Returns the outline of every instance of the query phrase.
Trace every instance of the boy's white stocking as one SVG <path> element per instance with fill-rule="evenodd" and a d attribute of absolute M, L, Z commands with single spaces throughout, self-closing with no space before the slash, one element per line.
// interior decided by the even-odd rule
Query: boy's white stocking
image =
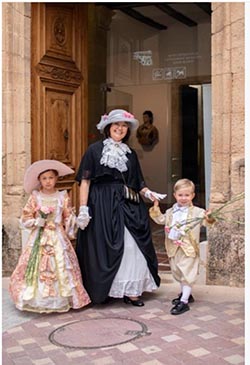
<path fill-rule="evenodd" d="M 191 287 L 187 285 L 183 285 L 182 288 L 182 295 L 180 300 L 185 303 L 188 303 L 189 295 L 190 297 L 192 289 Z"/>

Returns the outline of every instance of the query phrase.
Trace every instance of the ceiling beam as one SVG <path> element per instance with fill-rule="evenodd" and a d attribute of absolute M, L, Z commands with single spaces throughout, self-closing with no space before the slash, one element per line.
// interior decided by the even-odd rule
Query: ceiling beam
<path fill-rule="evenodd" d="M 140 7 L 149 6 L 153 6 L 156 4 L 154 3 L 120 3 L 113 3 L 109 2 L 111 3 L 96 3 L 96 5 L 103 5 L 114 10 L 120 10 L 124 8 L 131 8 Z"/>
<path fill-rule="evenodd" d="M 135 19 L 147 25 L 159 30 L 166 30 L 167 28 L 168 27 L 164 25 L 157 22 L 156 22 L 150 18 L 146 17 L 139 12 L 135 10 L 128 8 L 123 8 L 119 10 L 121 11 Z"/>
<path fill-rule="evenodd" d="M 187 17 L 181 13 L 177 11 L 170 6 L 165 4 L 155 4 L 157 3 L 153 4 L 159 9 L 180 22 L 190 27 L 195 26 L 197 26 L 197 23 L 191 19 Z"/>
<path fill-rule="evenodd" d="M 212 12 L 211 7 L 211 3 L 193 3 L 196 5 L 206 13 L 209 15 L 211 15 Z"/>

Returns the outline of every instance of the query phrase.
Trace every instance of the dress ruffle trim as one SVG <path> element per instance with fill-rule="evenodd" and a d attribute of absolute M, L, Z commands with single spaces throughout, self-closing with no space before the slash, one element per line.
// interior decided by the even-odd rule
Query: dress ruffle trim
<path fill-rule="evenodd" d="M 158 288 L 154 282 L 153 278 L 149 277 L 151 278 L 146 278 L 143 280 L 133 281 L 129 281 L 117 282 L 112 285 L 112 289 L 110 290 L 109 295 L 110 297 L 119 298 L 123 298 L 124 294 L 126 296 L 132 297 L 137 296 L 141 296 L 143 292 L 151 292 L 157 289 L 159 289 Z"/>

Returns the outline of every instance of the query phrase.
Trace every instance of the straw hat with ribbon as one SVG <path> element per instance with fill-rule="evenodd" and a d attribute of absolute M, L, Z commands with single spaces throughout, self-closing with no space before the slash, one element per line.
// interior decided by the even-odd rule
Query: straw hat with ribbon
<path fill-rule="evenodd" d="M 40 183 L 38 179 L 39 175 L 43 172 L 47 171 L 48 170 L 55 170 L 58 172 L 58 176 L 63 176 L 72 174 L 76 173 L 74 171 L 66 165 L 59 161 L 55 160 L 40 160 L 31 164 L 27 170 L 26 171 L 24 177 L 24 189 L 26 193 L 30 193 L 34 190 L 39 188 L 40 187 Z"/>

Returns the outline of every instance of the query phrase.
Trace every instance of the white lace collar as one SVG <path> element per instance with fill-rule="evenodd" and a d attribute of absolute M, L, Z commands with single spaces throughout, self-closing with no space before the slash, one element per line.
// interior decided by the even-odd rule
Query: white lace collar
<path fill-rule="evenodd" d="M 127 144 L 120 142 L 115 142 L 112 138 L 108 138 L 103 141 L 104 146 L 102 152 L 102 156 L 100 162 L 101 165 L 107 166 L 111 168 L 115 168 L 121 172 L 127 171 L 127 167 L 126 162 L 129 160 L 126 156 L 127 153 L 131 153 L 131 151 Z"/>

